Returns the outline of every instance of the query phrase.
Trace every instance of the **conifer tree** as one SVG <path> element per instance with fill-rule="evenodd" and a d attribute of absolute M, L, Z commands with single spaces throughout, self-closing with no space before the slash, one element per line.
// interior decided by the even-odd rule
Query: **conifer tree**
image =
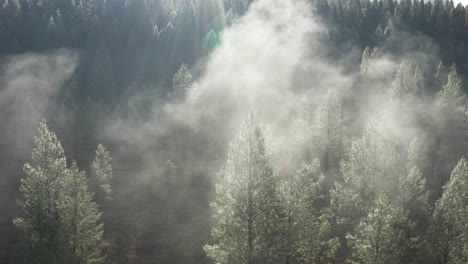
<path fill-rule="evenodd" d="M 461 81 L 458 75 L 455 65 L 452 65 L 451 69 L 448 75 L 448 79 L 442 90 L 436 95 L 436 100 L 435 102 L 437 107 L 448 114 L 465 113 L 465 96 L 462 90 Z"/>
<path fill-rule="evenodd" d="M 399 181 L 399 187 L 398 192 L 395 196 L 394 203 L 399 212 L 399 216 L 395 228 L 399 229 L 404 234 L 404 238 L 399 245 L 402 252 L 402 257 L 400 261 L 407 263 L 417 263 L 423 261 L 425 252 L 425 244 L 427 237 L 427 227 L 430 217 L 430 208 L 428 199 L 429 195 L 426 186 L 426 182 L 418 166 L 420 147 L 419 139 L 414 139 L 411 143 L 408 153 L 407 169 L 406 173 L 402 174 Z"/>
<path fill-rule="evenodd" d="M 339 172 L 339 166 L 343 153 L 343 145 L 344 123 L 341 104 L 335 92 L 330 89 L 323 98 L 321 105 L 318 107 L 315 119 L 314 132 L 314 142 L 320 157 L 322 171 L 327 178 L 327 185 L 331 186 L 334 180 L 337 180 L 337 175 Z"/>
<path fill-rule="evenodd" d="M 435 151 L 433 159 L 434 172 L 433 179 L 438 186 L 443 186 L 448 181 L 447 177 L 450 173 L 450 170 L 465 153 L 465 149 L 460 142 L 465 142 L 465 135 L 468 128 L 468 124 L 466 102 L 466 97 L 462 89 L 460 76 L 459 78 L 455 65 L 452 65 L 451 69 L 448 75 L 447 83 L 444 85 L 442 90 L 438 92 L 435 99 L 436 113 L 436 130 Z M 448 166 L 439 166 L 445 163 L 451 164 Z"/>
<path fill-rule="evenodd" d="M 423 76 L 419 66 L 409 61 L 406 61 L 401 63 L 396 75 L 395 79 L 392 84 L 391 91 L 391 95 L 394 100 L 405 101 L 405 102 L 414 103 L 415 98 L 418 98 L 421 93 L 423 89 Z"/>
<path fill-rule="evenodd" d="M 269 163 L 262 129 L 259 125 L 254 114 L 250 114 L 243 124 L 240 132 L 236 138 L 231 144 L 226 164 L 221 170 L 218 175 L 215 198 L 211 205 L 214 212 L 215 224 L 212 230 L 212 235 L 215 241 L 213 245 L 204 246 L 207 254 L 215 263 L 240 264 L 271 263 L 279 263 L 281 258 L 280 233 L 282 223 L 280 216 L 280 204 L 276 189 L 273 171 Z"/>
<path fill-rule="evenodd" d="M 55 134 L 49 130 L 44 119 L 40 124 L 38 130 L 38 134 L 34 139 L 34 148 L 32 152 L 32 161 L 24 166 L 24 170 L 26 177 L 21 180 L 20 191 L 24 197 L 20 202 L 20 206 L 24 213 L 23 217 L 15 219 L 15 224 L 21 228 L 24 233 L 24 247 L 26 262 L 35 263 L 62 263 L 61 249 L 63 241 L 60 240 L 61 218 L 60 208 L 58 202 L 63 193 L 64 178 L 67 168 L 66 160 L 63 149 Z"/>
<path fill-rule="evenodd" d="M 468 199 L 467 195 L 468 191 L 468 164 L 465 158 L 462 158 L 452 172 L 449 182 L 444 187 L 444 191 L 441 198 L 436 202 L 435 209 L 433 216 L 433 221 L 430 228 L 430 248 L 428 252 L 433 253 L 433 263 L 464 263 L 468 261 Z"/>
<path fill-rule="evenodd" d="M 347 158 L 341 165 L 341 170 L 344 182 L 338 184 L 332 191 L 332 203 L 337 211 L 338 222 L 342 221 L 356 225 L 368 212 L 373 206 L 380 193 L 391 194 L 396 194 L 398 191 L 398 183 L 400 176 L 405 173 L 405 166 L 402 166 L 403 162 L 402 154 L 398 149 L 397 141 L 390 131 L 392 131 L 382 115 L 376 115 L 370 122 L 362 138 L 353 142 Z"/>
<path fill-rule="evenodd" d="M 327 207 L 322 207 L 321 204 L 324 199 L 323 185 L 323 176 L 320 175 L 320 168 L 319 161 L 315 160 L 312 164 L 308 165 L 304 164 L 295 172 L 290 172 L 282 182 L 280 192 L 283 203 L 285 213 L 283 247 L 285 258 L 285 263 L 325 263 L 333 258 L 336 252 L 338 246 L 338 242 L 337 238 L 331 238 L 330 229 L 330 215 Z"/>
<path fill-rule="evenodd" d="M 399 246 L 404 236 L 402 231 L 393 227 L 398 222 L 398 211 L 384 194 L 381 194 L 378 199 L 375 205 L 370 211 L 366 218 L 357 227 L 355 235 L 348 235 L 348 239 L 351 243 L 354 250 L 353 259 L 353 263 L 373 264 L 396 263 L 400 263 L 400 258 L 402 254 L 402 247 Z"/>
<path fill-rule="evenodd" d="M 64 263 L 77 264 L 96 264 L 105 262 L 99 247 L 99 243 L 103 234 L 103 224 L 99 223 L 101 216 L 97 204 L 93 201 L 93 197 L 88 191 L 87 179 L 85 173 L 79 170 L 74 161 L 71 166 L 65 173 L 63 191 L 59 201 L 61 222 L 62 222 L 60 231 L 63 238 L 63 249 L 66 254 Z"/>
<path fill-rule="evenodd" d="M 32 162 L 25 165 L 24 170 L 27 176 L 22 180 L 20 190 L 25 198 L 19 203 L 24 213 L 23 217 L 15 219 L 14 223 L 23 230 L 24 234 L 22 256 L 25 263 L 50 264 L 73 263 L 95 264 L 102 263 L 104 259 L 101 255 L 98 244 L 102 236 L 102 224 L 98 223 L 101 214 L 97 211 L 97 206 L 88 190 L 87 180 L 85 174 L 79 171 L 74 161 L 71 167 L 67 168 L 66 160 L 63 149 L 55 134 L 48 129 L 46 121 L 41 121 L 38 131 L 38 135 L 35 139 L 35 146 L 32 153 Z"/>
<path fill-rule="evenodd" d="M 182 64 L 177 72 L 173 77 L 173 94 L 176 98 L 181 99 L 184 97 L 192 85 L 193 81 L 193 78 L 191 73 L 186 64 Z"/>
<path fill-rule="evenodd" d="M 107 199 L 111 198 L 110 193 L 111 195 L 111 188 L 112 170 L 112 166 L 111 162 L 112 160 L 110 155 L 106 148 L 101 144 L 99 144 L 96 150 L 95 158 L 91 166 L 92 171 L 95 178 L 94 180 L 95 184 L 95 193 L 97 202 L 102 202 L 102 199 Z"/>

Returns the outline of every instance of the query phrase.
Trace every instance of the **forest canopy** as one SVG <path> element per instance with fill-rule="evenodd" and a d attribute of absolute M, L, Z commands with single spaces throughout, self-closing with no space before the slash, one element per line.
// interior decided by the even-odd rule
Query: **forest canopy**
<path fill-rule="evenodd" d="M 466 98 L 468 70 L 468 6 L 449 0 L 109 0 L 0 0 L 0 238 L 0 263 L 49 264 L 148 263 L 187 264 L 418 263 L 468 263 L 468 102 Z"/>

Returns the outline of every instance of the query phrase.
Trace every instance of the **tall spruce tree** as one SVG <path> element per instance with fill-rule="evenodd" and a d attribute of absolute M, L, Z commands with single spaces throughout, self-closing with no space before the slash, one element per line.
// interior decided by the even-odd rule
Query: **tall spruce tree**
<path fill-rule="evenodd" d="M 214 214 L 215 223 L 212 229 L 212 235 L 215 241 L 213 245 L 205 245 L 206 254 L 216 263 L 237 264 L 278 263 L 282 260 L 280 244 L 282 221 L 280 215 L 280 204 L 273 172 L 268 159 L 263 132 L 254 114 L 250 114 L 243 124 L 240 132 L 231 144 L 226 164 L 218 174 L 218 180 L 216 186 L 216 192 L 214 200 L 211 204 Z"/>
<path fill-rule="evenodd" d="M 96 200 L 99 204 L 104 199 L 110 199 L 111 189 L 112 170 L 112 166 L 111 162 L 112 160 L 110 155 L 106 148 L 101 144 L 99 144 L 96 150 L 95 158 L 91 166 L 94 178 L 94 184 L 95 184 L 94 188 Z"/>
<path fill-rule="evenodd" d="M 392 134 L 390 128 L 382 115 L 377 115 L 370 121 L 366 130 L 362 138 L 353 142 L 347 158 L 341 165 L 341 171 L 343 175 L 344 183 L 338 183 L 332 191 L 332 203 L 336 212 L 338 220 L 356 226 L 374 205 L 375 201 L 379 197 L 381 193 L 390 194 L 397 194 L 399 177 L 406 172 L 401 151 L 399 151 L 396 139 Z"/>
<path fill-rule="evenodd" d="M 430 249 L 427 251 L 433 254 L 432 262 L 445 264 L 452 263 L 466 263 L 468 259 L 468 199 L 467 195 L 468 191 L 468 163 L 465 158 L 462 158 L 454 169 L 452 173 L 449 181 L 444 188 L 443 196 L 436 202 L 433 220 L 430 229 Z"/>
<path fill-rule="evenodd" d="M 101 216 L 97 204 L 93 201 L 93 197 L 88 191 L 88 185 L 85 173 L 79 170 L 74 161 L 71 166 L 66 172 L 64 176 L 64 184 L 60 199 L 58 202 L 60 210 L 61 226 L 60 232 L 63 237 L 63 245 L 65 254 L 64 263 L 77 264 L 93 264 L 104 263 L 104 258 L 99 247 L 99 243 L 103 234 L 103 224 L 99 223 Z"/>
<path fill-rule="evenodd" d="M 57 264 L 62 263 L 63 253 L 61 249 L 63 241 L 59 238 L 62 225 L 60 208 L 58 202 L 62 195 L 67 167 L 64 151 L 59 141 L 54 133 L 49 130 L 44 119 L 40 124 L 38 130 L 38 134 L 34 139 L 35 146 L 32 152 L 32 161 L 24 166 L 24 170 L 26 177 L 21 180 L 20 191 L 24 198 L 19 202 L 24 214 L 21 218 L 15 219 L 15 224 L 21 228 L 24 233 L 24 237 L 23 241 L 24 245 L 23 250 L 25 251 L 22 255 L 27 263 L 44 263 Z"/>
<path fill-rule="evenodd" d="M 192 74 L 191 74 L 189 69 L 186 64 L 182 64 L 177 72 L 173 77 L 173 88 L 172 93 L 175 98 L 180 100 L 184 97 L 192 85 L 193 81 L 193 79 Z"/>
<path fill-rule="evenodd" d="M 398 244 L 403 240 L 404 234 L 401 230 L 394 228 L 398 220 L 398 210 L 394 207 L 385 194 L 381 194 L 376 202 L 375 206 L 373 206 L 366 218 L 362 220 L 356 230 L 356 235 L 348 235 L 348 239 L 351 243 L 354 250 L 353 257 L 353 263 L 374 264 L 396 263 L 400 263 L 400 258 L 402 254 L 402 248 Z"/>
<path fill-rule="evenodd" d="M 325 95 L 320 105 L 317 110 L 314 127 L 314 144 L 318 150 L 322 171 L 326 177 L 326 183 L 329 188 L 333 183 L 337 178 L 338 173 L 339 175 L 340 164 L 343 154 L 344 122 L 341 103 L 338 98 L 337 94 L 330 89 Z"/>
<path fill-rule="evenodd" d="M 295 172 L 289 172 L 281 182 L 280 192 L 283 203 L 285 215 L 284 224 L 283 250 L 285 259 L 283 263 L 325 263 L 333 259 L 338 246 L 338 239 L 331 236 L 330 215 L 328 208 L 322 205 L 325 198 L 323 188 L 323 176 L 320 175 L 320 168 L 319 161 L 315 160 L 312 164 L 308 165 L 304 164 Z"/>

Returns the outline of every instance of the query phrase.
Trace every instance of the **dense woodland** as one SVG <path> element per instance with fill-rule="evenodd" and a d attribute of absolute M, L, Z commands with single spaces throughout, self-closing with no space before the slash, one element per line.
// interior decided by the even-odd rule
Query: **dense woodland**
<path fill-rule="evenodd" d="M 0 0 L 0 120 L 0 263 L 74 264 L 109 263 L 225 264 L 374 263 L 468 263 L 468 123 L 467 92 L 468 62 L 468 12 L 463 5 L 441 0 L 311 0 L 305 1 L 251 0 Z M 295 69 L 290 86 L 292 97 L 284 96 L 285 103 L 273 111 L 263 104 L 240 104 L 227 96 L 239 96 L 220 89 L 206 96 L 211 66 L 235 37 L 228 32 L 263 25 L 252 21 L 274 21 L 276 9 L 285 7 L 285 22 L 296 22 L 290 16 L 306 17 L 314 31 L 298 47 L 311 47 L 315 64 L 343 75 L 343 83 L 319 88 L 314 80 L 334 78 Z M 309 25 L 274 25 L 280 43 L 291 41 Z M 235 68 L 225 79 L 263 83 Z M 281 78 L 281 73 L 267 71 L 267 78 Z M 240 62 L 263 58 L 247 58 L 237 49 Z M 281 58 L 276 66 L 282 71 Z"/>

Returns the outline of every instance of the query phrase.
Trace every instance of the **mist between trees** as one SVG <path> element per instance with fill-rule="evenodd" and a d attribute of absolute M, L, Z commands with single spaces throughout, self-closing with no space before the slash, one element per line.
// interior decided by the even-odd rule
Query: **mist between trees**
<path fill-rule="evenodd" d="M 467 103 L 465 95 L 467 25 L 465 8 L 452 2 L 336 0 L 178 1 L 19 1 L 5 0 L 0 7 L 0 50 L 3 54 L 0 78 L 0 139 L 0 263 L 182 263 L 268 264 L 323 263 L 468 263 L 468 222 Z M 42 33 L 28 34 L 40 27 Z"/>

